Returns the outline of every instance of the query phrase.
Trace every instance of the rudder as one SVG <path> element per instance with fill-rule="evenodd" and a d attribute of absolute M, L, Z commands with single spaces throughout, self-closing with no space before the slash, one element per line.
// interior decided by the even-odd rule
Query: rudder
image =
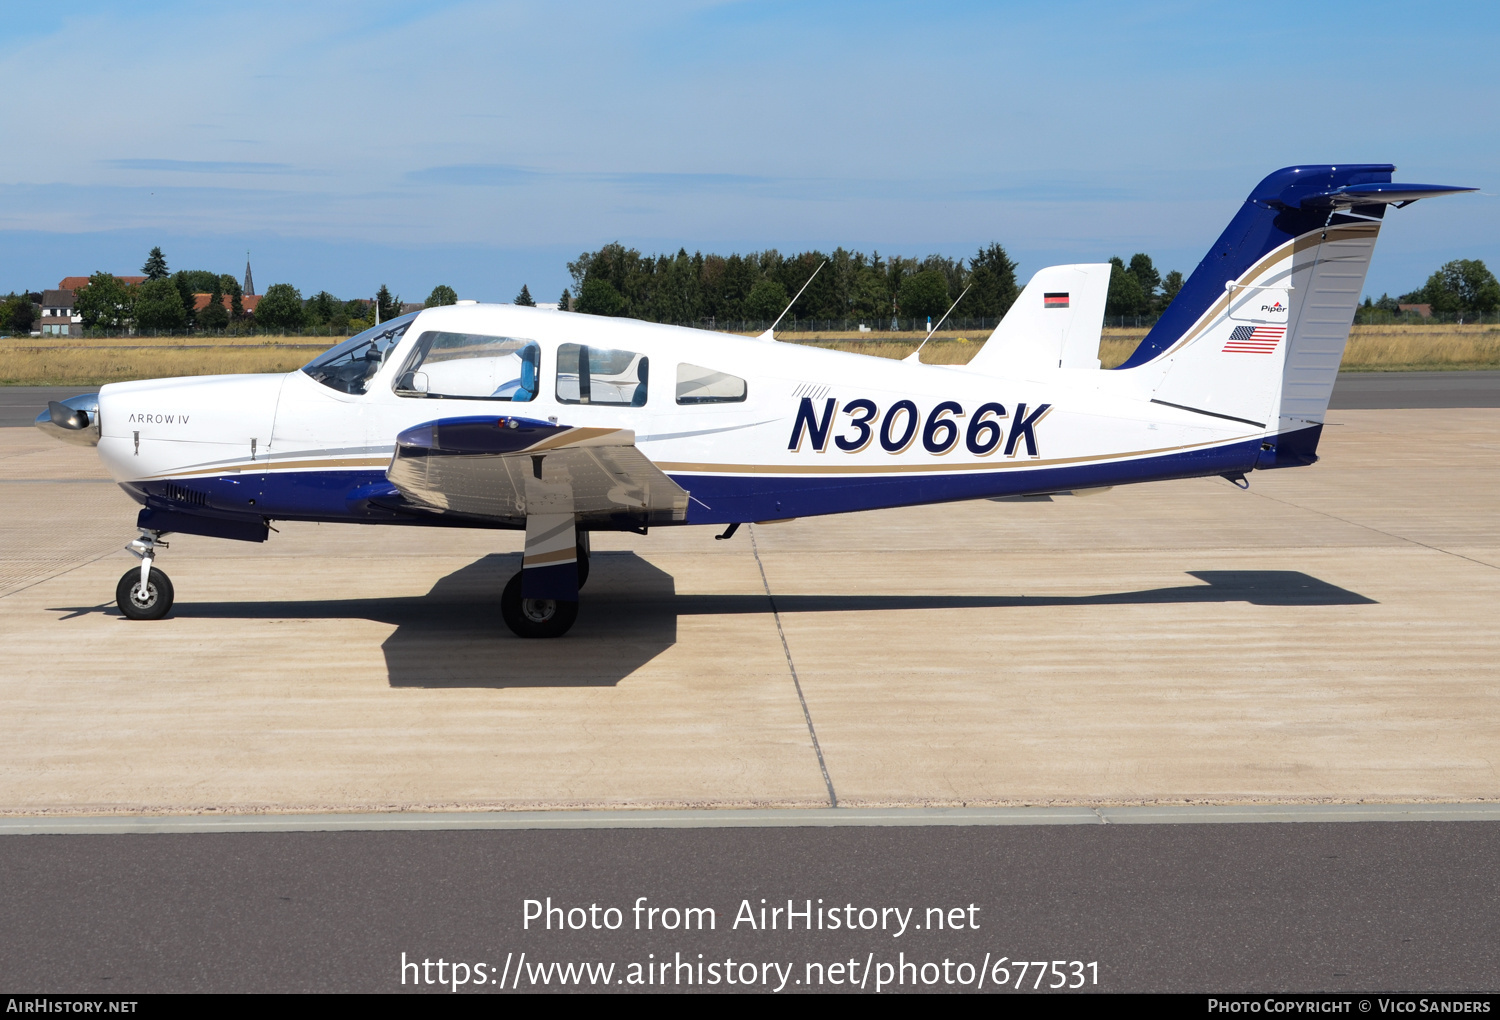
<path fill-rule="evenodd" d="M 1474 188 L 1391 183 L 1392 164 L 1358 164 L 1337 166 L 1296 166 L 1274 172 L 1257 186 L 1166 312 L 1120 369 L 1142 372 L 1154 402 L 1241 424 L 1266 435 L 1258 468 L 1311 464 L 1386 206 Z"/>

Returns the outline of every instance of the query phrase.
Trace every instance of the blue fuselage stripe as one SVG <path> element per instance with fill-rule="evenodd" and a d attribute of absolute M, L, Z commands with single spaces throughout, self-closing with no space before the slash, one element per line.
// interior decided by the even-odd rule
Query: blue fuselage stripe
<path fill-rule="evenodd" d="M 1219 446 L 1120 461 L 944 474 L 824 476 L 757 474 L 736 475 L 672 474 L 673 480 L 693 495 L 685 524 L 718 524 L 833 514 L 931 503 L 1060 491 L 1251 471 L 1260 453 L 1261 441 L 1254 439 Z M 458 523 L 439 514 L 395 507 L 387 499 L 364 500 L 359 491 L 386 482 L 383 469 L 327 470 L 231 475 L 129 483 L 126 487 L 140 502 L 163 509 L 322 522 L 434 524 Z M 465 526 L 484 526 L 483 522 L 464 521 Z"/>

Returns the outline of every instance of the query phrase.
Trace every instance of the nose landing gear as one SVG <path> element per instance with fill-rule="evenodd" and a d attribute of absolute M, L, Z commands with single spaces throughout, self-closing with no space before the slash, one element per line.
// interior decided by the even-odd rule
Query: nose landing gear
<path fill-rule="evenodd" d="M 152 565 L 156 548 L 167 548 L 169 544 L 161 539 L 164 532 L 141 528 L 139 538 L 127 545 L 126 549 L 141 560 L 140 568 L 128 570 L 120 579 L 116 588 L 116 602 L 123 615 L 130 619 L 143 620 L 161 619 L 170 611 L 174 600 L 173 586 L 166 574 Z"/>

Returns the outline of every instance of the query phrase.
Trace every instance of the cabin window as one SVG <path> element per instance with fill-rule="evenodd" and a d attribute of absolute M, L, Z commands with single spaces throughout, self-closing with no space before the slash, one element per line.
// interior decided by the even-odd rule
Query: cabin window
<path fill-rule="evenodd" d="M 676 404 L 684 405 L 742 402 L 746 399 L 747 387 L 744 379 L 697 365 L 683 363 L 678 366 L 676 386 Z"/>
<path fill-rule="evenodd" d="M 385 360 L 401 339 L 418 313 L 414 312 L 377 325 L 356 335 L 325 352 L 303 367 L 302 371 L 318 382 L 338 391 L 351 394 L 364 394 L 369 380 L 379 371 Z"/>
<path fill-rule="evenodd" d="M 649 365 L 647 356 L 628 351 L 598 348 L 575 344 L 563 344 L 558 349 L 556 396 L 560 403 L 617 406 L 644 406 L 647 400 Z"/>
<path fill-rule="evenodd" d="M 421 334 L 396 381 L 395 391 L 401 396 L 443 399 L 481 399 L 523 402 L 534 400 L 539 390 L 540 348 L 535 342 L 517 338 L 460 333 L 429 331 Z"/>

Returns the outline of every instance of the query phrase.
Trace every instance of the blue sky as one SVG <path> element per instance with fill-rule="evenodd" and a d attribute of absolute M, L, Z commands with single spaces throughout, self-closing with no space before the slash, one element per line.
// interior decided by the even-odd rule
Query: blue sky
<path fill-rule="evenodd" d="M 161 244 L 172 266 L 240 272 L 249 248 L 259 290 L 276 281 L 358 297 L 385 283 L 411 301 L 448 282 L 464 297 L 508 301 L 525 281 L 539 300 L 553 300 L 567 282 L 566 260 L 615 239 L 648 251 L 833 248 L 963 256 L 996 239 L 1020 262 L 1023 279 L 1044 265 L 1150 252 L 1161 269 L 1191 269 L 1256 181 L 1276 167 L 1299 162 L 1396 162 L 1400 180 L 1480 186 L 1485 194 L 1423 203 L 1390 215 L 1366 289 L 1404 292 L 1449 258 L 1481 258 L 1500 270 L 1500 5 L 1480 3 L 973 3 L 403 3 L 83 3 L 3 5 L 0 87 L 0 291 L 49 287 L 66 274 L 136 271 L 150 245 Z"/>

